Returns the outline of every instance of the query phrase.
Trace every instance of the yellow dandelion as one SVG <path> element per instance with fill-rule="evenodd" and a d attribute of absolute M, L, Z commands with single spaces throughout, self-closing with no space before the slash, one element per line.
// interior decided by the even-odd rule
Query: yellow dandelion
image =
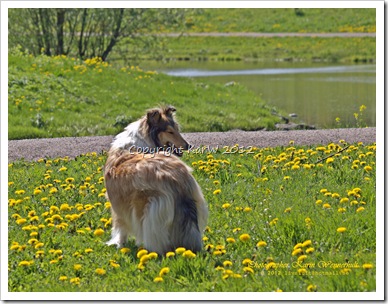
<path fill-rule="evenodd" d="M 292 255 L 293 256 L 295 256 L 301 254 L 303 252 L 301 248 L 300 248 L 293 250 Z"/>
<path fill-rule="evenodd" d="M 79 285 L 80 283 L 80 279 L 81 278 L 78 277 L 70 279 L 70 283 L 72 284 Z"/>
<path fill-rule="evenodd" d="M 327 203 L 325 203 L 324 205 L 323 203 L 323 208 L 326 209 L 330 209 L 331 207 L 331 205 Z"/>
<path fill-rule="evenodd" d="M 225 209 L 229 208 L 231 205 L 232 204 L 226 203 L 222 205 L 222 208 Z"/>
<path fill-rule="evenodd" d="M 243 234 L 241 235 L 240 235 L 239 239 L 244 242 L 248 241 L 249 239 L 250 241 L 250 237 L 249 234 Z"/>
<path fill-rule="evenodd" d="M 229 236 L 226 240 L 227 243 L 235 243 L 235 239 L 230 237 Z"/>
<path fill-rule="evenodd" d="M 300 268 L 302 269 L 298 269 L 297 271 L 299 275 L 306 275 L 307 274 L 307 270 L 304 268 Z"/>
<path fill-rule="evenodd" d="M 293 250 L 295 250 L 299 248 L 303 247 L 303 243 L 297 243 L 293 248 Z"/>
<path fill-rule="evenodd" d="M 334 162 L 334 158 L 330 157 L 326 159 L 326 164 L 330 164 L 330 163 Z"/>
<path fill-rule="evenodd" d="M 245 207 L 243 211 L 246 212 L 251 212 L 252 210 L 253 209 L 249 207 Z"/>
<path fill-rule="evenodd" d="M 76 264 L 73 266 L 74 270 L 78 271 L 79 270 L 83 267 L 82 266 L 81 264 Z"/>
<path fill-rule="evenodd" d="M 149 255 L 146 254 L 146 255 L 141 256 L 140 260 L 140 264 L 146 264 L 150 259 Z"/>
<path fill-rule="evenodd" d="M 284 212 L 285 213 L 290 213 L 292 208 L 290 207 L 289 207 L 285 209 Z"/>
<path fill-rule="evenodd" d="M 110 266 L 112 266 L 114 268 L 119 268 L 120 266 L 117 262 L 113 261 L 110 261 Z"/>
<path fill-rule="evenodd" d="M 152 259 L 156 259 L 158 256 L 159 255 L 155 252 L 152 252 L 148 254 L 149 258 Z"/>
<path fill-rule="evenodd" d="M 221 193 L 221 189 L 218 189 L 214 191 L 213 194 L 216 195 L 220 194 Z"/>
<path fill-rule="evenodd" d="M 167 274 L 168 272 L 169 274 L 170 269 L 169 267 L 165 267 L 161 269 L 159 273 L 159 276 L 162 277 L 162 276 Z"/>
<path fill-rule="evenodd" d="M 370 166 L 368 165 L 364 167 L 364 170 L 367 172 L 369 172 L 373 170 L 374 169 Z"/>
<path fill-rule="evenodd" d="M 307 291 L 309 292 L 313 292 L 317 290 L 317 286 L 312 284 L 310 284 L 309 286 L 308 284 Z"/>
<path fill-rule="evenodd" d="M 256 246 L 259 247 L 266 247 L 267 245 L 268 244 L 264 241 L 259 241 Z"/>
<path fill-rule="evenodd" d="M 187 250 L 183 247 L 179 247 L 175 249 L 176 254 L 181 254 Z"/>
<path fill-rule="evenodd" d="M 339 227 L 337 230 L 337 232 L 342 233 L 346 231 L 347 229 L 344 227 Z"/>
<path fill-rule="evenodd" d="M 106 274 L 106 270 L 105 270 L 101 268 L 97 268 L 95 271 L 96 274 L 101 275 L 105 275 Z"/>
<path fill-rule="evenodd" d="M 251 259 L 247 258 L 243 260 L 242 263 L 244 265 L 251 265 L 253 263 Z"/>
<path fill-rule="evenodd" d="M 188 258 L 193 258 L 197 255 L 194 253 L 190 250 L 187 250 L 181 254 L 183 255 L 181 256 Z"/>
<path fill-rule="evenodd" d="M 366 209 L 363 207 L 359 207 L 356 211 L 357 213 L 360 212 L 364 211 Z"/>
<path fill-rule="evenodd" d="M 159 276 L 157 277 L 155 277 L 153 281 L 157 283 L 162 282 L 163 282 L 163 278 Z"/>
<path fill-rule="evenodd" d="M 266 270 L 274 269 L 276 267 L 276 263 L 274 262 L 269 262 L 269 263 L 265 265 Z"/>
<path fill-rule="evenodd" d="M 59 279 L 61 281 L 66 281 L 68 279 L 67 276 L 60 276 Z"/>
<path fill-rule="evenodd" d="M 130 248 L 129 248 L 124 247 L 120 249 L 120 252 L 125 254 L 129 252 L 130 252 Z"/>
<path fill-rule="evenodd" d="M 85 248 L 85 253 L 89 253 L 93 252 L 93 249 L 89 248 L 87 248 L 86 250 Z"/>
<path fill-rule="evenodd" d="M 310 240 L 306 240 L 306 241 L 302 243 L 302 247 L 306 247 L 311 245 L 312 243 L 312 241 Z"/>
<path fill-rule="evenodd" d="M 248 273 L 252 273 L 253 275 L 254 271 L 251 267 L 247 266 L 243 268 L 243 271 Z"/>
<path fill-rule="evenodd" d="M 365 264 L 364 265 L 363 263 L 362 268 L 367 270 L 373 268 L 373 264 L 367 263 Z"/>
<path fill-rule="evenodd" d="M 137 254 L 137 258 L 140 258 L 145 255 L 149 253 L 148 252 L 146 249 L 142 249 L 138 251 Z"/>
<path fill-rule="evenodd" d="M 167 252 L 166 255 L 167 258 L 175 256 L 175 253 L 173 252 Z"/>
<path fill-rule="evenodd" d="M 307 257 L 307 255 L 300 255 L 297 260 L 300 262 L 304 261 Z"/>
<path fill-rule="evenodd" d="M 17 265 L 21 266 L 25 266 L 23 267 L 29 266 L 33 263 L 30 261 L 26 261 L 24 260 L 22 261 Z"/>
<path fill-rule="evenodd" d="M 315 249 L 312 247 L 311 247 L 307 249 L 306 252 L 307 253 L 313 253 Z"/>
<path fill-rule="evenodd" d="M 339 208 L 338 211 L 339 213 L 343 213 L 347 211 L 346 210 L 345 208 Z"/>
<path fill-rule="evenodd" d="M 232 266 L 233 263 L 231 261 L 227 260 L 223 262 L 223 266 L 225 267 Z"/>
<path fill-rule="evenodd" d="M 99 228 L 95 230 L 94 233 L 95 236 L 100 236 L 104 234 L 104 230 L 100 228 Z"/>

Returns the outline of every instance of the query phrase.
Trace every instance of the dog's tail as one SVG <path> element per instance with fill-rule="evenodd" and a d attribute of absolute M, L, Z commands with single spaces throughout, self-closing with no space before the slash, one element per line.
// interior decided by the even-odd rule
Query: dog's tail
<path fill-rule="evenodd" d="M 198 225 L 198 212 L 196 204 L 194 200 L 190 197 L 178 197 L 178 198 L 175 204 L 175 210 L 174 219 L 171 231 L 171 240 L 174 247 L 183 247 L 192 251 L 197 252 L 201 250 L 202 246 L 202 234 Z"/>

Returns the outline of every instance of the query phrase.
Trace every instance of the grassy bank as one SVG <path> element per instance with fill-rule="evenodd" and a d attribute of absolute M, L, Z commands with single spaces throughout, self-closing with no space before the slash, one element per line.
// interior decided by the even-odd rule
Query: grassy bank
<path fill-rule="evenodd" d="M 176 106 L 182 128 L 185 132 L 198 131 L 225 131 L 233 129 L 255 130 L 265 128 L 272 129 L 279 118 L 272 115 L 270 110 L 260 98 L 246 88 L 239 85 L 231 85 L 199 83 L 189 79 L 177 78 L 142 70 L 134 66 L 130 66 L 116 69 L 107 64 L 95 59 L 82 62 L 64 56 L 52 57 L 40 56 L 34 57 L 13 52 L 9 57 L 9 74 L 8 117 L 9 139 L 98 135 L 108 135 L 115 134 L 128 124 L 143 115 L 146 109 L 164 103 Z"/>
<path fill-rule="evenodd" d="M 376 32 L 376 9 L 332 8 L 305 8 L 301 9 L 283 8 L 234 9 L 221 8 L 223 9 L 202 9 L 196 10 L 186 18 L 186 26 L 189 32 L 309 32 L 313 33 L 324 32 Z"/>
<path fill-rule="evenodd" d="M 259 149 L 235 146 L 202 153 L 186 153 L 182 159 L 191 166 L 209 205 L 210 217 L 204 236 L 204 251 L 195 255 L 182 249 L 163 257 L 141 251 L 131 242 L 122 250 L 104 245 L 111 231 L 110 203 L 106 201 L 102 169 L 106 156 L 90 153 L 73 160 L 67 158 L 13 163 L 9 165 L 8 229 L 9 233 L 8 253 L 9 291 L 92 291 L 96 292 L 111 291 L 255 291 L 292 291 L 305 292 L 374 291 L 376 287 L 375 269 L 376 249 L 375 145 L 352 145 L 340 152 L 347 144 L 343 142 L 325 146 L 299 147 L 268 148 Z"/>
<path fill-rule="evenodd" d="M 361 38 L 335 38 L 303 37 L 279 37 L 265 38 L 243 37 L 182 37 L 176 38 L 164 38 L 164 48 L 157 53 L 153 52 L 143 52 L 136 60 L 156 60 L 160 59 L 171 60 L 207 60 L 226 61 L 230 60 L 263 61 L 280 60 L 297 61 L 301 60 L 306 61 L 349 62 L 365 62 L 374 61 L 376 57 L 376 39 L 367 37 Z M 112 59 L 118 60 L 121 58 L 119 53 L 125 53 L 131 58 L 129 54 L 133 53 L 133 47 L 129 44 L 124 43 L 118 46 L 117 52 L 112 53 Z"/>

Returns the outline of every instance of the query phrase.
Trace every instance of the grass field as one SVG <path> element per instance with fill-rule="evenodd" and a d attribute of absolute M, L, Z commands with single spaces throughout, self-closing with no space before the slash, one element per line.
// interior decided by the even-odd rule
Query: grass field
<path fill-rule="evenodd" d="M 231 9 L 225 8 L 221 9 L 201 9 L 199 15 L 197 10 L 186 18 L 186 26 L 188 31 L 195 32 L 309 32 L 313 33 L 326 32 L 376 32 L 376 9 L 359 9 L 345 8 L 341 9 L 325 8 L 302 9 L 282 8 Z"/>
<path fill-rule="evenodd" d="M 106 158 L 106 154 L 89 153 L 72 160 L 68 158 L 42 159 L 36 162 L 17 162 L 9 164 L 8 229 L 9 233 L 8 252 L 9 291 L 242 291 L 323 291 L 374 291 L 376 287 L 376 236 L 375 155 L 376 145 L 348 144 L 342 141 L 325 146 L 298 147 L 292 146 L 275 148 L 225 147 L 212 151 L 204 148 L 184 155 L 183 160 L 195 169 L 193 173 L 201 186 L 209 206 L 210 217 L 204 236 L 204 250 L 196 255 L 181 248 L 162 257 L 135 247 L 133 240 L 121 250 L 103 245 L 109 238 L 111 228 L 110 203 L 106 201 L 102 168 Z"/>
<path fill-rule="evenodd" d="M 8 139 L 98 135 L 108 135 L 115 134 L 129 123 L 137 119 L 144 114 L 145 109 L 162 104 L 173 104 L 178 110 L 181 124 L 186 132 L 199 131 L 224 131 L 232 129 L 257 130 L 263 128 L 272 129 L 279 118 L 271 114 L 275 110 L 269 108 L 255 93 L 240 85 L 211 84 L 198 82 L 188 79 L 168 76 L 150 71 L 143 71 L 137 66 L 128 66 L 117 69 L 95 58 L 84 62 L 63 56 L 51 57 L 42 56 L 34 57 L 15 52 L 9 53 L 8 94 Z"/>

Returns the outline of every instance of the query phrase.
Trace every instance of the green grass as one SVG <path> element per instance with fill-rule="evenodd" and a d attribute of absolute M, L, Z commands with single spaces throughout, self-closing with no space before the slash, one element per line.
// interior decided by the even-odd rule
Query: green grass
<path fill-rule="evenodd" d="M 223 8 L 221 9 L 203 9 L 194 11 L 196 13 L 186 18 L 186 26 L 190 32 L 310 32 L 314 33 L 323 32 L 376 32 L 376 9 L 355 9 L 349 8 L 337 9 L 329 8 L 301 9 L 283 8 L 233 9 Z M 198 15 L 198 11 L 203 12 Z"/>
<path fill-rule="evenodd" d="M 136 60 L 142 59 L 147 60 L 152 59 L 157 60 L 163 57 L 166 60 L 206 60 L 229 61 L 234 60 L 257 61 L 284 60 L 297 60 L 337 62 L 341 61 L 348 62 L 359 62 L 374 61 L 376 57 L 376 42 L 375 38 L 335 38 L 303 37 L 281 37 L 265 38 L 243 37 L 181 37 L 177 38 L 164 38 L 164 45 L 165 53 L 161 51 L 157 54 L 150 52 L 143 52 Z M 130 53 L 132 52 L 132 47 L 126 47 L 124 43 L 119 45 L 117 51 Z M 121 59 L 116 53 L 112 53 L 112 59 Z"/>
<path fill-rule="evenodd" d="M 204 251 L 191 258 L 177 254 L 172 257 L 156 257 L 141 265 L 134 242 L 130 241 L 125 252 L 103 244 L 109 239 L 111 227 L 109 205 L 105 198 L 102 170 L 106 154 L 89 153 L 76 158 L 43 159 L 36 162 L 16 162 L 9 165 L 8 229 L 9 233 L 8 253 L 9 291 L 251 291 L 319 291 L 323 292 L 342 291 L 376 291 L 376 248 L 375 145 L 354 144 L 339 152 L 347 144 L 342 142 L 325 146 L 299 147 L 266 148 L 230 147 L 207 153 L 185 153 L 183 160 L 195 169 L 193 173 L 201 187 L 209 206 L 210 217 L 204 236 Z M 153 282 L 165 266 L 170 271 L 162 276 L 163 282 Z M 345 232 L 336 232 L 339 227 L 347 228 Z"/>
<path fill-rule="evenodd" d="M 199 131 L 226 131 L 232 129 L 256 130 L 264 128 L 272 129 L 279 118 L 271 114 L 272 110 L 255 93 L 240 85 L 226 86 L 222 84 L 199 83 L 189 79 L 174 77 L 145 71 L 133 66 L 117 69 L 94 59 L 84 62 L 64 57 L 29 56 L 13 52 L 9 54 L 8 91 L 8 139 L 100 135 L 114 135 L 129 123 L 138 119 L 146 109 L 161 104 L 173 104 L 177 109 L 181 125 L 186 132 Z"/>

